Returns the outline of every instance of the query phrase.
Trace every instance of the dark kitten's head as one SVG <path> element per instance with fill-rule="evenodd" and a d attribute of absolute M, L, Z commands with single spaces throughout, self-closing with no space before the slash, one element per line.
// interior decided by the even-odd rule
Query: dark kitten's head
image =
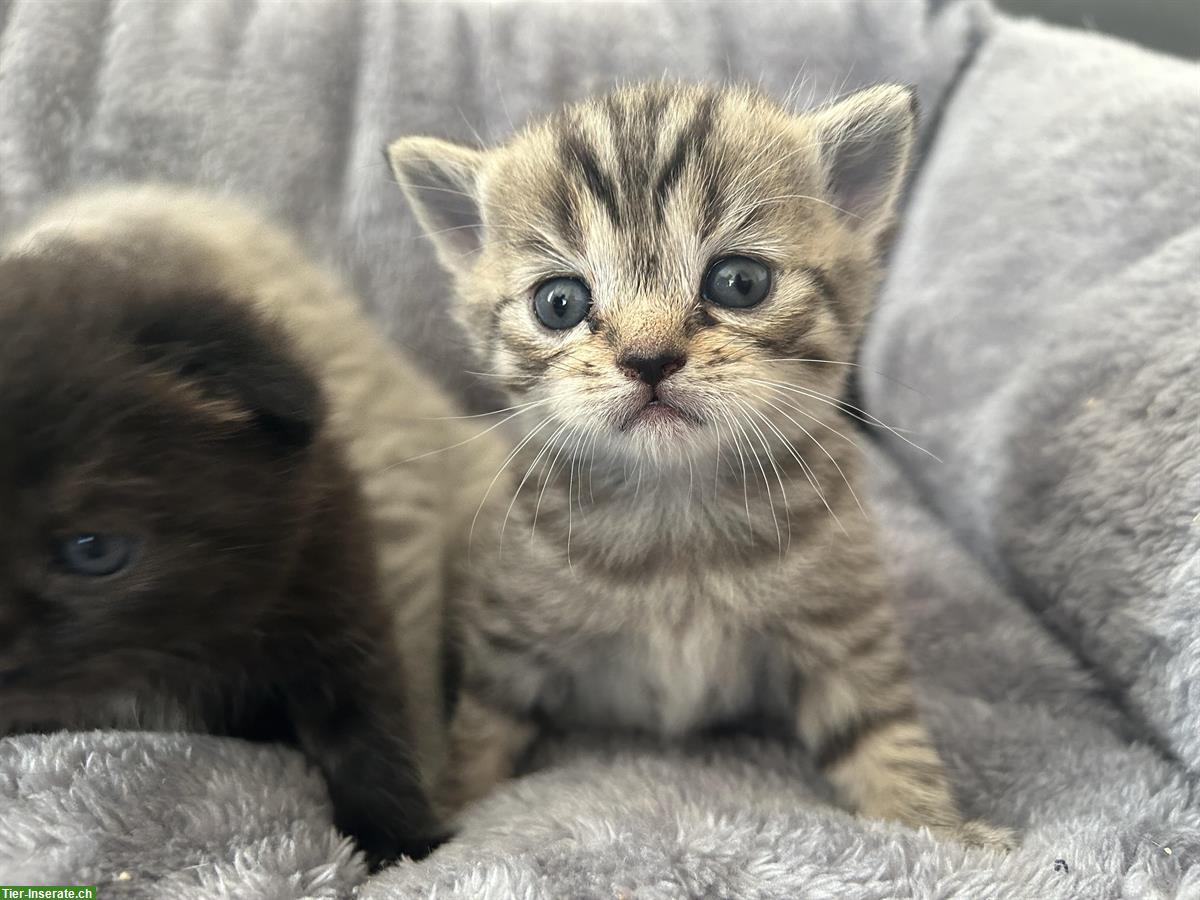
<path fill-rule="evenodd" d="M 316 382 L 294 358 L 285 335 L 246 305 L 216 293 L 155 295 L 135 273 L 123 273 L 75 248 L 0 260 L 0 540 L 0 695 L 50 685 L 103 687 L 170 659 L 211 658 L 237 652 L 225 638 L 252 635 L 263 608 L 277 597 L 310 507 L 309 462 L 324 413 Z"/>

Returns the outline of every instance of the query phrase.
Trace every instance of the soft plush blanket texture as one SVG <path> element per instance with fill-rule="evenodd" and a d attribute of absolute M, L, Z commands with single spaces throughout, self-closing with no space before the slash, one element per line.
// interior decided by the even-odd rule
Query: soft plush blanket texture
<path fill-rule="evenodd" d="M 445 281 L 385 170 L 381 149 L 388 138 L 413 131 L 486 141 L 572 97 L 645 76 L 749 80 L 802 106 L 879 79 L 916 83 L 924 111 L 924 148 L 885 288 L 861 358 L 867 408 L 940 457 L 938 463 L 885 432 L 872 452 L 874 514 L 881 524 L 926 713 L 967 811 L 1021 831 L 1024 844 L 1008 857 L 959 847 L 896 826 L 858 820 L 829 805 L 824 787 L 798 749 L 739 736 L 672 746 L 616 736 L 578 735 L 546 743 L 531 772 L 466 813 L 459 837 L 422 864 L 400 864 L 369 879 L 352 847 L 333 830 L 321 780 L 291 751 L 199 736 L 107 733 L 15 737 L 0 741 L 0 883 L 99 883 L 104 898 L 499 897 L 998 898 L 1200 897 L 1200 726 L 1200 71 L 1116 42 L 998 17 L 976 2 L 478 4 L 474 3 L 0 0 L 0 226 L 7 231 L 57 193 L 98 180 L 168 179 L 247 195 L 297 229 L 315 253 L 344 272 L 388 330 L 450 385 L 486 403 L 444 309 Z"/>

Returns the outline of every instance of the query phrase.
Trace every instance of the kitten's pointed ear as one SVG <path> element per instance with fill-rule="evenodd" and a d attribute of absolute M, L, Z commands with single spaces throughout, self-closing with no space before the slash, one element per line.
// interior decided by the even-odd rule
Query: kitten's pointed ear
<path fill-rule="evenodd" d="M 917 114 L 915 90 L 899 85 L 881 85 L 860 91 L 813 114 L 820 155 L 823 160 L 831 202 L 841 209 L 854 229 L 876 235 L 890 224 L 907 173 L 915 137 Z"/>
<path fill-rule="evenodd" d="M 484 156 L 484 152 L 450 142 L 426 137 L 404 137 L 388 145 L 386 153 L 393 172 L 422 226 L 433 241 L 442 264 L 452 272 L 462 268 L 471 253 L 481 247 L 483 239 L 482 217 L 478 195 L 478 177 Z"/>
<path fill-rule="evenodd" d="M 132 323 L 134 344 L 140 356 L 157 370 L 174 379 L 182 394 L 203 414 L 239 435 L 253 439 L 275 452 L 292 453 L 309 447 L 325 417 L 325 403 L 319 384 L 300 359 L 286 333 L 251 310 L 248 303 L 215 293 L 163 297 L 139 309 Z"/>

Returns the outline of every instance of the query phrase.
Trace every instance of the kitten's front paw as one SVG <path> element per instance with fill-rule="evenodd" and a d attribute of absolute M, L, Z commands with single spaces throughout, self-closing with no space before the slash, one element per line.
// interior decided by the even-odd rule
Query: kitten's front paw
<path fill-rule="evenodd" d="M 1010 852 L 1018 846 L 1018 838 L 1016 833 L 1006 828 L 995 826 L 979 820 L 969 820 L 954 826 L 935 829 L 935 834 L 958 842 L 970 847 L 986 848 L 1003 852 Z"/>
<path fill-rule="evenodd" d="M 369 871 L 374 873 L 405 858 L 415 861 L 423 859 L 444 843 L 453 837 L 453 832 L 444 832 L 429 837 L 419 836 L 411 836 L 399 839 L 391 836 L 369 835 L 357 835 L 357 844 L 365 855 Z"/>

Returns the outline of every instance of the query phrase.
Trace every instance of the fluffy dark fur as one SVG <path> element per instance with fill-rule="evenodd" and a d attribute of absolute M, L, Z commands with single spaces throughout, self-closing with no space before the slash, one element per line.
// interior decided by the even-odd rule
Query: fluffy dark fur
<path fill-rule="evenodd" d="M 321 770 L 329 786 L 338 826 L 355 837 L 372 862 L 427 853 L 443 834 L 418 775 L 389 612 L 379 599 L 374 549 L 358 486 L 327 430 L 322 392 L 281 331 L 244 303 L 216 293 L 155 295 L 137 278 L 76 249 L 0 261 L 0 461 L 0 732 L 115 727 L 195 730 L 296 744 Z M 101 577 L 76 574 L 62 561 L 62 543 L 83 534 L 106 535 L 133 548 L 130 564 Z"/>

